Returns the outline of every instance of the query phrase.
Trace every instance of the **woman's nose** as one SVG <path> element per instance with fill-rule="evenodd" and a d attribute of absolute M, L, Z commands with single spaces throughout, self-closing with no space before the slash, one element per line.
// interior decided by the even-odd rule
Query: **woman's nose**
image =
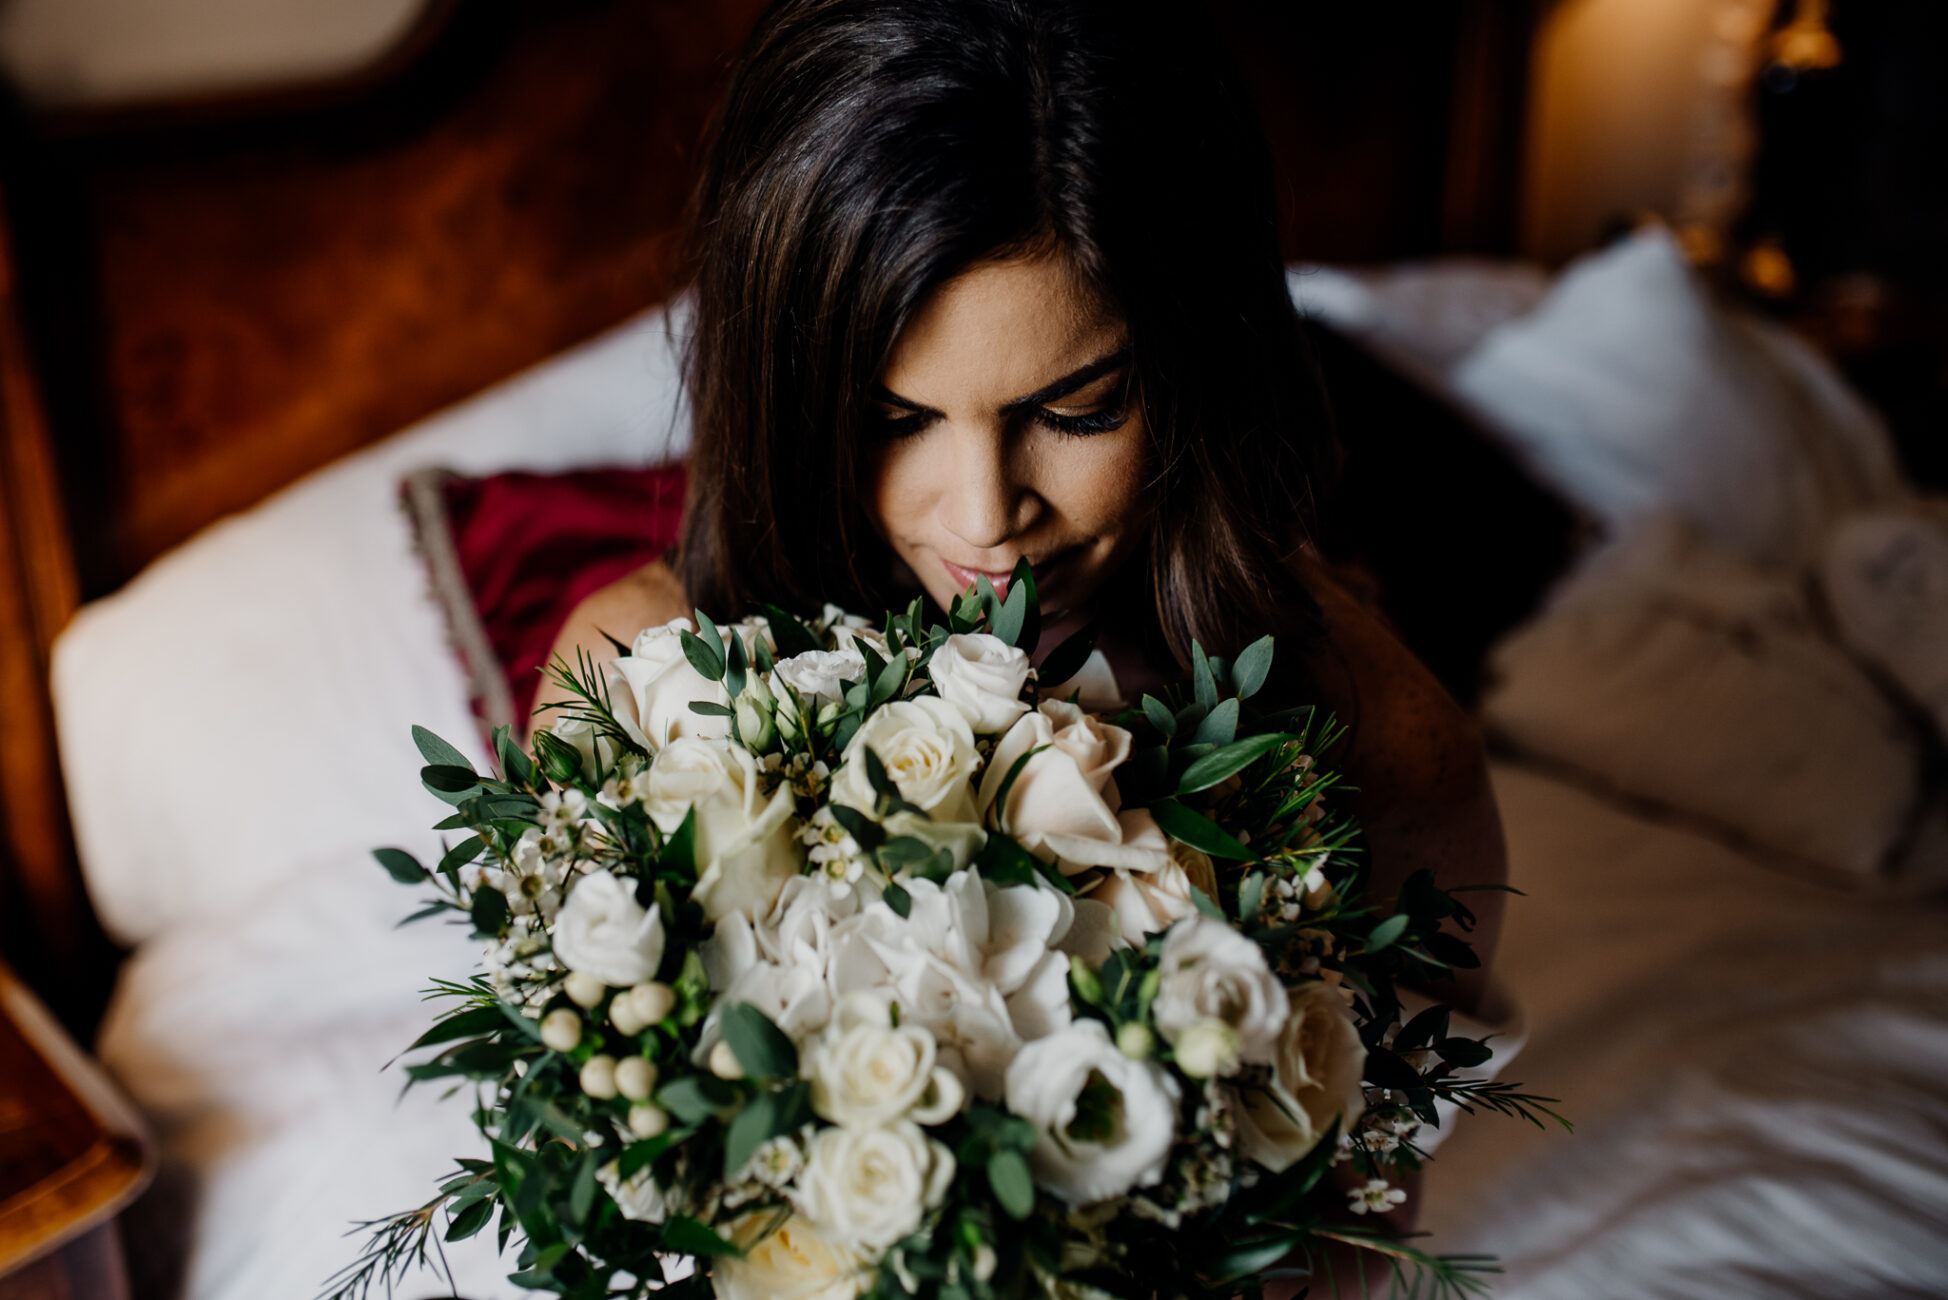
<path fill-rule="evenodd" d="M 964 434 L 958 441 L 952 464 L 940 467 L 952 477 L 943 485 L 944 521 L 948 531 L 974 551 L 989 551 L 1000 547 L 1023 528 L 1032 509 L 1031 494 L 1015 475 L 1006 435 L 998 429 Z"/>

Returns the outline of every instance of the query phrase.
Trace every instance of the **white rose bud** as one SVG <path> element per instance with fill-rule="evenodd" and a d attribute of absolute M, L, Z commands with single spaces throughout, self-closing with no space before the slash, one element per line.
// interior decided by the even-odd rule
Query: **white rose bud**
<path fill-rule="evenodd" d="M 617 1062 L 611 1055 L 594 1055 L 585 1062 L 579 1074 L 579 1084 L 585 1094 L 598 1100 L 613 1099 L 617 1094 L 616 1070 Z"/>
<path fill-rule="evenodd" d="M 1125 1055 L 1137 1060 L 1146 1060 L 1154 1053 L 1155 1037 L 1149 1026 L 1133 1021 L 1124 1024 L 1118 1031 L 1116 1039 L 1118 1049 Z"/>
<path fill-rule="evenodd" d="M 547 1014 L 540 1023 L 539 1032 L 542 1042 L 551 1050 L 563 1053 L 571 1051 L 579 1044 L 582 1033 L 582 1020 L 577 1012 L 564 1008 L 560 1008 Z"/>
<path fill-rule="evenodd" d="M 1175 1045 L 1176 1062 L 1181 1070 L 1192 1078 L 1207 1079 L 1235 1073 L 1240 1064 L 1240 1045 L 1238 1032 L 1224 1021 L 1214 1018 L 1205 1018 L 1195 1022 L 1180 1034 Z"/>
<path fill-rule="evenodd" d="M 657 1070 L 653 1063 L 640 1056 L 629 1056 L 617 1062 L 614 1068 L 614 1084 L 616 1092 L 629 1101 L 640 1102 L 649 1097 L 657 1082 Z"/>
<path fill-rule="evenodd" d="M 770 747 L 777 735 L 771 710 L 755 701 L 750 691 L 739 696 L 735 706 L 736 712 L 737 732 L 745 747 L 755 750 L 763 750 Z"/>
<path fill-rule="evenodd" d="M 992 735 L 1006 731 L 1030 707 L 1019 698 L 1031 668 L 1030 655 L 987 633 L 951 634 L 930 659 L 928 671 L 940 696 L 960 709 L 975 734 Z"/>
<path fill-rule="evenodd" d="M 658 907 L 643 908 L 636 900 L 633 884 L 622 881 L 604 869 L 582 876 L 574 885 L 555 923 L 552 939 L 555 954 L 567 968 L 621 988 L 654 978 L 664 953 L 664 933 Z"/>
<path fill-rule="evenodd" d="M 632 1106 L 628 1112 L 627 1123 L 632 1134 L 641 1139 L 649 1139 L 659 1136 L 668 1129 L 669 1119 L 667 1112 L 653 1104 L 644 1103 Z"/>
<path fill-rule="evenodd" d="M 578 972 L 572 972 L 564 979 L 563 992 L 576 1004 L 584 1008 L 594 1008 L 606 995 L 608 986 L 600 979 Z"/>
<path fill-rule="evenodd" d="M 744 1069 L 727 1041 L 719 1040 L 712 1048 L 708 1057 L 709 1068 L 717 1077 L 727 1080 L 736 1080 L 744 1077 Z"/>

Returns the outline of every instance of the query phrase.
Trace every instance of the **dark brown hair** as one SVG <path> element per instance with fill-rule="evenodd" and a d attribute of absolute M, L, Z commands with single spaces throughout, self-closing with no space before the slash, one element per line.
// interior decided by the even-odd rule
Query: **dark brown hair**
<path fill-rule="evenodd" d="M 901 330 L 933 290 L 976 262 L 1029 250 L 1056 252 L 1129 326 L 1135 392 L 1150 434 L 1156 508 L 1145 572 L 1155 597 L 1156 630 L 1181 662 L 1193 637 L 1220 654 L 1265 631 L 1311 633 L 1319 612 L 1290 570 L 1331 448 L 1317 382 L 1283 274 L 1269 152 L 1234 67 L 1198 8 L 1149 0 L 781 0 L 759 19 L 713 122 L 686 247 L 697 307 L 685 366 L 695 428 L 691 494 L 679 564 L 689 598 L 701 607 L 733 616 L 764 600 L 801 610 L 828 600 L 866 611 L 889 604 L 890 555 L 863 513 L 876 427 L 871 391 Z"/>

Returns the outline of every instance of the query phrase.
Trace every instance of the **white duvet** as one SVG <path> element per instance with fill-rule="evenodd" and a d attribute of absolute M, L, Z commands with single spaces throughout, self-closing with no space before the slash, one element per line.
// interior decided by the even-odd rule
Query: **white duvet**
<path fill-rule="evenodd" d="M 99 1039 L 99 1054 L 155 1122 L 169 1167 L 129 1223 L 138 1275 L 179 1281 L 188 1300 L 302 1300 L 357 1253 L 351 1222 L 421 1203 L 455 1156 L 480 1154 L 464 1105 L 382 1068 L 430 1019 L 419 992 L 433 976 L 463 977 L 476 955 L 461 935 L 432 923 L 394 929 L 413 902 L 365 854 L 382 842 L 428 851 L 437 807 L 416 792 L 405 724 L 426 721 L 466 743 L 464 691 L 391 496 L 400 474 L 427 463 L 562 465 L 652 460 L 663 451 L 671 365 L 661 314 L 654 314 L 207 533 L 75 623 L 56 655 L 62 742 L 91 889 L 117 933 L 138 941 Z M 1697 834 L 1624 810 L 1567 781 L 1506 764 L 1495 769 L 1517 887 L 1498 967 L 1528 1015 L 1529 1042 L 1510 1073 L 1561 1101 L 1578 1133 L 1539 1133 L 1499 1116 L 1460 1120 L 1428 1176 L 1423 1211 L 1439 1249 L 1500 1254 L 1502 1295 L 1532 1300 L 1608 1297 L 1839 1297 L 1948 1295 L 1948 917 L 1938 902 L 1886 902 L 1801 882 Z M 505 1260 L 480 1238 L 447 1251 L 460 1296 L 512 1296 Z M 402 1300 L 453 1294 L 436 1271 L 401 1289 Z"/>

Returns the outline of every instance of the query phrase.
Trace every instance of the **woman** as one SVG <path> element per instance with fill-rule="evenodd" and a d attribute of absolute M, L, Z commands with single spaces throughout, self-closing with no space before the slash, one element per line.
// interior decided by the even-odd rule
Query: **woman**
<path fill-rule="evenodd" d="M 1267 630 L 1279 637 L 1277 693 L 1323 704 L 1352 727 L 1335 760 L 1349 775 L 1383 899 L 1415 868 L 1433 867 L 1445 885 L 1503 880 L 1501 833 L 1474 729 L 1421 665 L 1331 577 L 1307 539 L 1312 504 L 1331 464 L 1329 433 L 1278 250 L 1271 162 L 1251 108 L 1216 38 L 1186 5 L 1109 0 L 783 0 L 760 19 L 719 110 L 692 210 L 689 253 L 697 309 L 686 369 L 695 430 L 690 503 L 680 552 L 589 598 L 561 634 L 558 651 L 612 655 L 607 639 L 702 608 L 732 618 L 764 599 L 792 608 L 880 609 L 921 592 L 940 605 L 982 573 L 1000 582 L 1022 557 L 1034 564 L 1052 644 L 1082 617 L 1102 626 L 1101 648 L 1129 697 L 1185 674 L 1191 640 L 1227 656 Z M 1498 895 L 1479 893 L 1473 941 L 1486 962 L 1494 947 Z M 1456 1001 L 1473 1006 L 1484 975 L 1464 972 Z"/>

